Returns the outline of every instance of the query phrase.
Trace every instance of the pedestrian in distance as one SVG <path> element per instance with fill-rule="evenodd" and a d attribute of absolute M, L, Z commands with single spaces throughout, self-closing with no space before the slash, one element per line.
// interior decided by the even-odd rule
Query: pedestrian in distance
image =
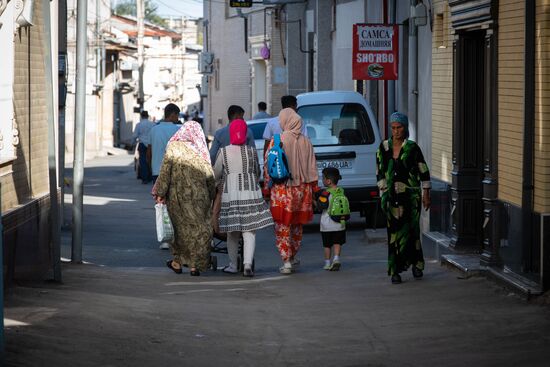
<path fill-rule="evenodd" d="M 273 138 L 275 134 L 282 134 L 282 128 L 279 116 L 277 116 L 270 119 L 267 123 L 262 136 L 265 141 L 264 146 L 264 154 L 267 154 L 267 148 L 269 144 Z M 297 111 L 297 100 L 295 96 L 290 95 L 286 95 L 281 97 L 281 101 L 282 109 L 289 108 L 294 109 L 292 110 Z M 303 124 L 301 132 L 303 136 L 308 136 L 307 131 L 305 124 Z"/>
<path fill-rule="evenodd" d="M 141 111 L 140 115 L 141 119 L 136 125 L 133 136 L 134 141 L 137 142 L 138 146 L 139 177 L 142 181 L 142 184 L 148 184 L 152 179 L 150 165 L 147 158 L 147 151 L 149 143 L 149 133 L 152 127 L 156 124 L 149 119 L 149 115 L 147 111 Z"/>
<path fill-rule="evenodd" d="M 215 192 L 215 180 L 203 130 L 196 121 L 188 121 L 173 135 L 168 144 L 159 174 L 152 191 L 153 197 L 157 203 L 166 203 L 167 207 L 174 229 L 174 240 L 170 245 L 173 259 L 167 261 L 167 266 L 177 273 L 182 273 L 182 266 L 189 266 L 191 276 L 197 276 L 210 265 L 210 248 L 212 236 L 211 221 L 211 207 Z"/>
<path fill-rule="evenodd" d="M 322 182 L 325 187 L 324 190 L 320 190 L 316 193 L 317 199 L 317 205 L 322 211 L 320 222 L 320 229 L 324 251 L 324 265 L 323 269 L 333 271 L 338 271 L 341 265 L 340 256 L 342 247 L 346 241 L 346 230 L 345 221 L 338 217 L 331 216 L 331 210 L 335 203 L 333 202 L 336 195 L 343 195 L 343 189 L 337 186 L 341 176 L 339 170 L 333 167 L 328 167 L 322 170 Z M 331 263 L 331 255 L 333 256 Z"/>
<path fill-rule="evenodd" d="M 235 105 L 231 105 L 228 109 L 227 113 L 229 121 L 228 125 L 220 129 L 215 132 L 214 137 L 210 150 L 210 154 L 212 165 L 214 165 L 216 161 L 217 155 L 220 149 L 226 146 L 230 145 L 230 138 L 229 129 L 232 122 L 233 121 L 238 119 L 242 120 L 245 112 L 243 108 L 239 106 Z M 255 147 L 254 137 L 252 132 L 249 128 L 247 132 L 247 137 L 246 144 L 250 146 Z"/>
<path fill-rule="evenodd" d="M 222 271 L 233 274 L 238 272 L 238 247 L 241 234 L 243 238 L 243 276 L 253 277 L 253 264 L 255 245 L 255 235 L 257 230 L 273 225 L 273 221 L 267 204 L 263 198 L 259 184 L 260 170 L 256 148 L 245 145 L 248 129 L 245 120 L 238 119 L 232 121 L 230 128 L 230 144 L 220 150 L 214 166 L 214 172 L 217 180 L 224 180 L 220 187 L 223 187 L 219 220 L 219 230 L 223 233 L 227 233 L 227 246 L 230 263 Z"/>
<path fill-rule="evenodd" d="M 318 172 L 313 147 L 309 139 L 302 134 L 302 118 L 291 108 L 285 108 L 278 115 L 283 132 L 280 137 L 291 176 L 284 182 L 274 182 L 268 172 L 268 153 L 264 165 L 264 193 L 270 197 L 270 207 L 275 225 L 276 244 L 284 265 L 279 269 L 282 274 L 291 274 L 299 264 L 297 256 L 301 243 L 303 232 L 303 225 L 309 223 L 313 218 L 313 191 L 317 191 Z M 268 152 L 274 146 L 275 138 L 280 138 L 277 134 L 268 146 Z"/>
<path fill-rule="evenodd" d="M 178 131 L 181 125 L 177 125 L 179 117 L 180 109 L 175 104 L 169 103 L 164 110 L 164 119 L 150 129 L 148 137 L 148 148 L 147 152 L 148 160 L 151 165 L 153 183 L 155 182 L 159 174 L 161 166 L 166 149 L 167 144 L 171 137 Z M 161 242 L 159 246 L 160 249 L 169 249 L 169 243 L 165 242 Z"/>
<path fill-rule="evenodd" d="M 181 125 L 178 126 L 180 110 L 178 106 L 170 102 L 164 109 L 164 119 L 162 120 L 156 125 L 150 129 L 148 140 L 148 155 L 150 158 L 152 170 L 152 177 L 154 182 L 159 174 L 160 168 L 166 149 L 167 144 L 171 137 L 180 129 Z"/>
<path fill-rule="evenodd" d="M 264 102 L 259 102 L 258 105 L 258 111 L 252 118 L 253 120 L 258 119 L 271 118 L 272 116 L 266 112 L 267 108 L 267 104 Z"/>
<path fill-rule="evenodd" d="M 430 209 L 430 190 L 431 186 L 429 170 L 419 146 L 413 141 L 408 139 L 408 116 L 395 111 L 390 118 L 392 137 L 388 140 L 384 140 L 379 146 L 376 157 L 378 186 L 381 194 L 381 207 L 387 217 L 388 259 L 388 273 L 393 284 L 402 283 L 400 273 L 412 266 L 412 272 L 415 279 L 422 278 L 425 264 L 420 239 L 420 229 L 419 222 L 422 204 L 425 210 Z"/>

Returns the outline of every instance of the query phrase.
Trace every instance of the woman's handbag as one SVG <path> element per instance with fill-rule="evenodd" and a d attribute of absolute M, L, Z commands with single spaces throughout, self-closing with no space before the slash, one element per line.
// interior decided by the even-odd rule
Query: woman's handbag
<path fill-rule="evenodd" d="M 174 232 L 173 228 L 167 208 L 166 204 L 157 203 L 155 206 L 156 218 L 156 222 L 157 240 L 160 242 L 172 242 L 174 238 Z"/>

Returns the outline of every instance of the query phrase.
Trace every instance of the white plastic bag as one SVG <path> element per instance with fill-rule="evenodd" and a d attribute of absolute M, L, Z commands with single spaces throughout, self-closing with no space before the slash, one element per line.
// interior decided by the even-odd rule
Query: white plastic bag
<path fill-rule="evenodd" d="M 168 212 L 167 208 L 165 204 L 157 203 L 155 206 L 156 218 L 156 222 L 157 240 L 160 242 L 169 242 L 173 241 L 174 237 L 174 233 L 173 228 Z"/>

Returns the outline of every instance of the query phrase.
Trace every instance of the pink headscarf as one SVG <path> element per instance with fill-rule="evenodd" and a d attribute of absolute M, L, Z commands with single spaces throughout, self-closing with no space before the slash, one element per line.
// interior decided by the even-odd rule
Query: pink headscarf
<path fill-rule="evenodd" d="M 244 145 L 246 141 L 247 137 L 247 126 L 245 121 L 241 119 L 234 119 L 230 124 L 229 131 L 230 129 L 230 144 L 235 145 Z"/>
<path fill-rule="evenodd" d="M 209 152 L 206 142 L 204 133 L 201 127 L 197 122 L 193 121 L 186 121 L 183 125 L 172 137 L 168 142 L 178 141 L 187 143 L 189 147 L 195 151 L 199 155 L 209 163 L 210 163 L 210 159 Z"/>
<path fill-rule="evenodd" d="M 318 178 L 317 166 L 312 144 L 309 139 L 302 135 L 302 118 L 291 108 L 286 108 L 280 111 L 279 116 L 280 125 L 283 131 L 282 138 L 283 148 L 287 157 L 292 178 L 290 181 L 290 186 L 298 186 L 305 183 L 317 182 Z"/>

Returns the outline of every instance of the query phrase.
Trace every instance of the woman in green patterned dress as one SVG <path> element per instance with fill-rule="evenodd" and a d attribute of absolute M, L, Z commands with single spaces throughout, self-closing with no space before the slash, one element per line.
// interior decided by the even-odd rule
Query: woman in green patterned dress
<path fill-rule="evenodd" d="M 423 277 L 424 261 L 420 240 L 420 230 L 419 223 L 421 208 L 421 201 L 426 211 L 430 206 L 430 190 L 431 186 L 429 171 L 420 148 L 414 141 L 408 140 L 408 119 L 406 115 L 396 112 L 390 118 L 392 133 L 392 137 L 382 142 L 377 152 L 377 176 L 378 184 L 381 194 L 381 206 L 387 218 L 388 246 L 388 273 L 393 284 L 401 283 L 401 277 L 399 273 L 405 271 L 412 265 L 413 276 L 417 279 Z"/>
<path fill-rule="evenodd" d="M 215 192 L 215 179 L 203 131 L 199 124 L 194 121 L 188 121 L 173 135 L 168 144 L 162 163 L 159 175 L 153 188 L 152 193 L 156 201 L 161 203 L 165 202 L 174 228 L 174 240 L 170 245 L 174 260 L 168 260 L 166 265 L 176 273 L 181 273 L 182 266 L 189 266 L 191 276 L 200 275 L 200 271 L 208 269 L 210 261 L 210 248 L 212 235 L 211 218 L 211 207 Z"/>

